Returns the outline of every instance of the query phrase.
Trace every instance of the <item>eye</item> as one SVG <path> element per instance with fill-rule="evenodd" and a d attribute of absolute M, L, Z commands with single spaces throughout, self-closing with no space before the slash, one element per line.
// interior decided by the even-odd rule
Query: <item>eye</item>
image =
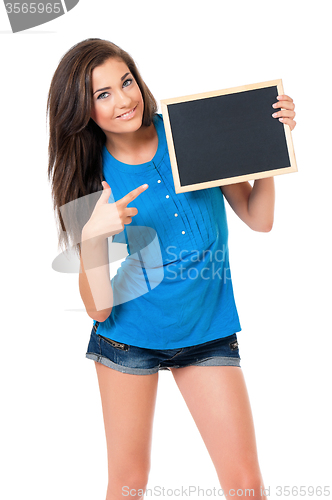
<path fill-rule="evenodd" d="M 124 87 L 126 87 L 130 85 L 132 83 L 133 79 L 129 78 L 130 79 L 125 80 L 123 84 Z"/>
<path fill-rule="evenodd" d="M 101 96 L 109 95 L 109 93 L 108 92 L 104 92 L 102 93 L 97 97 L 97 101 L 99 99 L 103 99 L 106 98 Z"/>

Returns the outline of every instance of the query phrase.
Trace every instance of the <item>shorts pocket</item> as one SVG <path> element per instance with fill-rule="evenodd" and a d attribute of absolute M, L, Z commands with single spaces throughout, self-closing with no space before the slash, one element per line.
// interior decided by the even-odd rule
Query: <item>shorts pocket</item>
<path fill-rule="evenodd" d="M 234 351 L 239 349 L 239 347 L 238 340 L 235 340 L 231 342 L 230 343 L 229 345 L 231 350 Z"/>
<path fill-rule="evenodd" d="M 128 351 L 129 349 L 129 345 L 115 341 L 109 338 L 99 335 L 100 339 L 109 344 L 113 347 L 124 351 Z"/>

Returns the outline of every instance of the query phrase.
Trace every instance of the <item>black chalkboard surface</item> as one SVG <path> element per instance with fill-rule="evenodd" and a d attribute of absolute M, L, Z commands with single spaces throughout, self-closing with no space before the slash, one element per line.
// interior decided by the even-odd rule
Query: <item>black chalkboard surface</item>
<path fill-rule="evenodd" d="M 277 100 L 277 95 L 284 93 L 281 80 L 266 82 L 206 93 L 163 100 L 161 104 L 176 193 L 224 185 L 297 171 L 290 128 L 271 115 L 277 110 L 271 107 Z"/>

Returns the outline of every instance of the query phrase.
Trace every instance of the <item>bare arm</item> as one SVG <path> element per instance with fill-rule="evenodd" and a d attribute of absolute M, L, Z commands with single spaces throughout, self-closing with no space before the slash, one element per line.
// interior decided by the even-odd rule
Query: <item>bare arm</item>
<path fill-rule="evenodd" d="M 81 262 L 81 271 L 79 277 L 79 286 L 80 294 L 86 309 L 87 313 L 91 318 L 101 322 L 105 321 L 111 313 L 113 304 L 113 293 L 109 274 L 108 251 L 108 238 L 100 239 L 95 238 L 89 239 L 83 228 L 82 234 L 81 251 L 80 264 Z"/>
<path fill-rule="evenodd" d="M 108 203 L 111 192 L 111 187 L 103 180 L 103 192 L 96 204 L 93 212 L 90 218 L 83 228 L 81 238 L 81 253 L 80 257 L 81 269 L 79 277 L 79 287 L 80 293 L 88 314 L 91 318 L 101 322 L 105 321 L 111 313 L 113 305 L 113 293 L 109 271 L 108 242 L 108 237 L 118 233 L 124 229 L 124 225 L 132 223 L 132 219 L 138 212 L 136 208 L 126 206 L 138 197 L 141 193 L 147 189 L 147 184 L 138 187 L 130 192 L 118 201 L 114 203 Z"/>
<path fill-rule="evenodd" d="M 274 185 L 274 178 L 269 178 L 256 180 L 253 187 L 247 182 L 240 183 L 220 187 L 230 206 L 243 222 L 245 222 L 252 230 L 263 232 L 268 232 L 272 229 L 274 217 L 275 191 Z"/>

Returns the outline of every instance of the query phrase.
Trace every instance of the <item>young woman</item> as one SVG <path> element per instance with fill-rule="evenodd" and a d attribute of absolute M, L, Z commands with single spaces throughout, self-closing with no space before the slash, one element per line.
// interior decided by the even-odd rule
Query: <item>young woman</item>
<path fill-rule="evenodd" d="M 229 265 L 224 197 L 238 216 L 254 231 L 271 231 L 274 214 L 274 178 L 255 180 L 253 187 L 247 182 L 175 195 L 162 118 L 157 112 L 157 105 L 130 55 L 112 43 L 98 39 L 88 39 L 74 46 L 63 56 L 53 77 L 48 98 L 48 108 L 50 124 L 49 170 L 55 207 L 61 227 L 59 241 L 68 245 L 71 238 L 80 256 L 81 270 L 79 278 L 80 293 L 88 314 L 94 321 L 86 356 L 95 361 L 102 404 L 107 444 L 109 480 L 106 500 L 121 499 L 129 490 L 131 498 L 142 498 L 148 481 L 152 430 L 159 370 L 164 369 L 171 371 L 207 447 L 225 495 L 241 499 L 249 489 L 251 498 L 266 498 L 257 456 L 253 419 L 242 370 L 236 333 L 241 330 L 234 299 Z M 284 95 L 278 97 L 274 116 L 293 129 L 296 125 L 293 99 Z M 127 243 L 128 255 L 111 281 L 109 272 L 109 258 L 115 246 L 111 241 Z M 63 210 L 76 200 L 77 206 L 64 221 Z"/>

